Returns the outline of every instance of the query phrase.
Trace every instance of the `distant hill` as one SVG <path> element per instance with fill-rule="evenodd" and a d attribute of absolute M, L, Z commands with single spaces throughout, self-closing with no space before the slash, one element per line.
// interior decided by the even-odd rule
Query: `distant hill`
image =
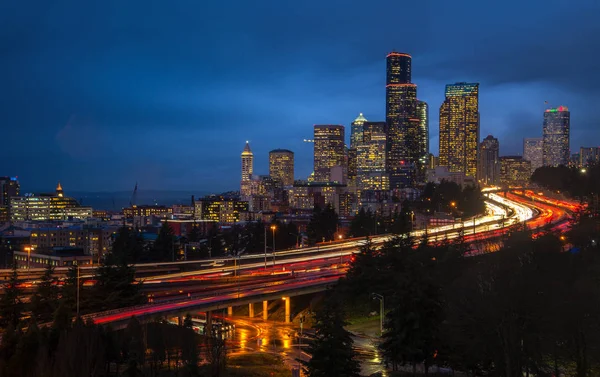
<path fill-rule="evenodd" d="M 112 210 L 118 210 L 129 205 L 133 191 L 100 192 L 68 191 L 65 194 L 78 200 L 82 206 L 90 206 L 95 209 Z M 187 205 L 191 204 L 191 196 L 194 195 L 196 199 L 210 194 L 209 192 L 201 191 L 200 192 L 188 191 L 156 190 L 143 190 L 139 189 L 137 193 L 137 205 L 151 205 L 156 204 L 169 206 L 175 204 L 183 204 Z"/>

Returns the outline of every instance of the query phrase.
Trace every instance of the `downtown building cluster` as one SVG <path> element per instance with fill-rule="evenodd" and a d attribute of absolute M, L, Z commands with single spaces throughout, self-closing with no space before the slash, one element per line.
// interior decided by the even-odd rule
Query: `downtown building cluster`
<path fill-rule="evenodd" d="M 479 83 L 460 82 L 445 85 L 445 98 L 439 109 L 439 156 L 434 156 L 429 149 L 429 104 L 417 98 L 417 85 L 412 82 L 412 57 L 407 53 L 391 52 L 386 56 L 385 120 L 371 120 L 361 113 L 349 126 L 350 135 L 346 134 L 346 126 L 333 124 L 315 125 L 313 131 L 314 152 L 313 173 L 305 180 L 294 180 L 290 178 L 285 182 L 277 175 L 259 176 L 253 174 L 253 156 L 248 142 L 242 154 L 241 200 L 248 202 L 248 212 L 280 211 L 295 214 L 310 210 L 316 205 L 332 204 L 340 216 L 352 216 L 362 208 L 383 212 L 396 209 L 398 202 L 417 197 L 424 185 L 429 182 L 451 181 L 461 185 L 519 185 L 527 183 L 535 170 L 541 166 L 578 165 L 600 161 L 599 148 L 582 148 L 577 156 L 570 156 L 570 111 L 564 106 L 546 109 L 543 114 L 542 137 L 523 139 L 523 156 L 500 156 L 500 142 L 490 134 L 482 140 L 480 136 Z M 279 162 L 270 158 L 270 172 L 285 168 Z M 287 151 L 292 158 L 285 161 L 293 165 L 293 152 Z M 287 168 L 293 178 L 293 166 Z"/>

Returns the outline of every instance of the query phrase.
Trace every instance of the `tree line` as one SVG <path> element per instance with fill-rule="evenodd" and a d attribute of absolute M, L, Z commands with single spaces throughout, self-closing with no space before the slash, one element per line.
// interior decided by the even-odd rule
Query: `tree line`
<path fill-rule="evenodd" d="M 434 245 L 423 242 L 416 248 L 410 238 L 396 237 L 377 250 L 368 242 L 358 254 L 345 280 L 335 289 L 356 313 L 370 311 L 371 294 L 375 292 L 384 296 L 386 305 L 385 330 L 379 346 L 390 368 L 397 371 L 402 366 L 424 366 L 426 371 L 433 365 L 448 367 L 472 376 L 484 375 L 513 377 L 527 375 L 535 376 L 570 375 L 582 377 L 600 374 L 600 279 L 600 249 L 598 245 L 599 223 L 592 217 L 585 215 L 575 220 L 566 234 L 547 233 L 537 234 L 523 227 L 512 231 L 504 240 L 499 252 L 476 257 L 464 257 L 468 247 L 460 240 Z"/>

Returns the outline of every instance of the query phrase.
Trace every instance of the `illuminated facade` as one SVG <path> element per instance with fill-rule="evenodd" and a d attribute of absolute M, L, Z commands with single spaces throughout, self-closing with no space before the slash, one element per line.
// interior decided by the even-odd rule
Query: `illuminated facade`
<path fill-rule="evenodd" d="M 223 224 L 233 224 L 240 221 L 241 215 L 248 212 L 248 201 L 241 201 L 229 198 L 225 198 L 220 196 L 211 196 L 195 201 L 195 218 L 202 220 L 209 220 Z"/>
<path fill-rule="evenodd" d="M 62 189 L 59 183 L 55 194 L 39 194 L 41 195 L 28 194 L 24 196 L 15 196 L 10 198 L 10 207 L 9 211 L 11 221 L 37 221 L 78 219 L 83 220 L 92 217 L 92 207 L 82 207 L 75 199 L 64 196 Z"/>
<path fill-rule="evenodd" d="M 477 170 L 478 176 L 478 182 L 482 185 L 488 186 L 489 185 L 496 185 L 500 183 L 500 171 L 499 148 L 499 144 L 498 139 L 493 137 L 492 135 L 488 135 L 480 144 L 479 153 L 479 165 Z"/>
<path fill-rule="evenodd" d="M 127 218 L 131 219 L 135 217 L 147 217 L 154 216 L 158 217 L 163 218 L 167 217 L 173 213 L 172 208 L 170 207 L 155 205 L 145 205 L 135 206 L 123 208 L 123 215 Z"/>
<path fill-rule="evenodd" d="M 591 165 L 600 163 L 600 147 L 581 147 L 579 155 L 579 167 L 583 167 Z"/>
<path fill-rule="evenodd" d="M 363 140 L 358 144 L 357 151 L 357 191 L 372 190 L 386 190 L 390 189 L 389 175 L 386 174 L 387 138 L 387 127 L 385 122 L 365 122 L 363 126 Z"/>
<path fill-rule="evenodd" d="M 269 173 L 272 178 L 280 181 L 285 186 L 291 186 L 294 182 L 294 152 L 284 149 L 277 149 L 269 152 Z"/>
<path fill-rule="evenodd" d="M 246 143 L 244 149 L 241 155 L 241 183 L 240 192 L 243 198 L 251 195 L 250 190 L 251 192 L 250 183 L 253 172 L 253 154 L 250 148 L 248 140 Z"/>
<path fill-rule="evenodd" d="M 356 148 L 362 142 L 363 136 L 363 125 L 367 120 L 361 112 L 358 117 L 353 121 L 351 125 L 350 148 Z"/>
<path fill-rule="evenodd" d="M 18 181 L 16 177 L 0 177 L 0 206 L 8 207 L 9 205 L 10 197 L 19 196 L 20 190 L 20 186 Z"/>
<path fill-rule="evenodd" d="M 420 137 L 419 152 L 420 154 L 419 161 L 422 166 L 426 166 L 428 164 L 429 150 L 429 107 L 427 103 L 418 99 L 417 104 L 417 117 L 419 120 L 419 127 Z"/>
<path fill-rule="evenodd" d="M 0 224 L 10 221 L 9 212 L 10 198 L 12 197 L 19 196 L 20 188 L 19 182 L 16 177 L 0 177 Z"/>
<path fill-rule="evenodd" d="M 444 101 L 440 108 L 439 133 L 439 146 L 440 150 L 439 161 L 439 166 L 447 167 L 449 172 L 462 172 L 467 176 L 476 178 L 477 174 L 479 134 L 479 118 L 478 101 L 479 83 L 459 83 L 446 85 Z"/>
<path fill-rule="evenodd" d="M 558 107 L 545 110 L 544 114 L 543 131 L 543 166 L 557 166 L 561 165 L 568 166 L 570 155 L 570 112 L 566 106 L 560 106 Z"/>
<path fill-rule="evenodd" d="M 502 156 L 500 159 L 501 170 L 500 168 L 500 183 L 504 185 L 513 186 L 518 186 L 527 185 L 531 177 L 532 172 L 531 169 L 531 162 L 526 160 L 520 156 Z"/>
<path fill-rule="evenodd" d="M 387 67 L 386 72 L 386 107 L 387 139 L 387 154 L 386 169 L 390 176 L 390 182 L 391 188 L 399 188 L 413 185 L 415 180 L 414 170 L 418 163 L 420 138 L 420 121 L 417 116 L 417 86 L 411 82 L 411 55 L 403 53 L 392 52 L 386 56 Z"/>
<path fill-rule="evenodd" d="M 344 183 L 344 171 L 347 175 L 347 166 L 345 166 L 345 137 L 344 126 L 338 125 L 314 125 L 314 182 L 329 182 L 333 181 L 332 174 L 333 169 L 339 167 L 342 172 L 342 180 L 338 183 Z"/>
<path fill-rule="evenodd" d="M 543 138 L 524 138 L 523 143 L 523 158 L 531 162 L 531 168 L 533 172 L 540 167 L 543 166 Z"/>
<path fill-rule="evenodd" d="M 118 228 L 91 228 L 71 227 L 69 228 L 36 228 L 31 231 L 30 244 L 33 250 L 50 250 L 56 247 L 74 247 L 83 249 L 85 254 L 99 257 L 111 250 L 112 244 L 112 237 Z"/>
<path fill-rule="evenodd" d="M 357 181 L 357 148 L 348 148 L 346 152 L 347 158 L 347 162 L 348 186 L 351 191 L 354 192 L 356 191 Z"/>

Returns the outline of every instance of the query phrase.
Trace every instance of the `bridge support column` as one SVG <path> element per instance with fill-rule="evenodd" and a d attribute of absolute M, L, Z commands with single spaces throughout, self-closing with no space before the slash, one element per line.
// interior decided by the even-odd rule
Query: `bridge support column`
<path fill-rule="evenodd" d="M 250 303 L 249 306 L 249 317 L 252 318 L 254 317 L 254 303 Z"/>
<path fill-rule="evenodd" d="M 263 302 L 263 320 L 266 321 L 268 320 L 268 302 L 269 301 L 265 300 Z"/>
<path fill-rule="evenodd" d="M 285 323 L 290 323 L 291 321 L 291 301 L 290 297 L 284 297 L 285 305 Z"/>
<path fill-rule="evenodd" d="M 233 316 L 233 306 L 232 308 L 231 306 L 227 308 L 227 315 L 229 316 Z"/>
<path fill-rule="evenodd" d="M 212 337 L 213 332 L 212 331 L 212 313 L 211 311 L 207 311 L 206 314 L 206 328 L 205 335 L 211 337 Z"/>

